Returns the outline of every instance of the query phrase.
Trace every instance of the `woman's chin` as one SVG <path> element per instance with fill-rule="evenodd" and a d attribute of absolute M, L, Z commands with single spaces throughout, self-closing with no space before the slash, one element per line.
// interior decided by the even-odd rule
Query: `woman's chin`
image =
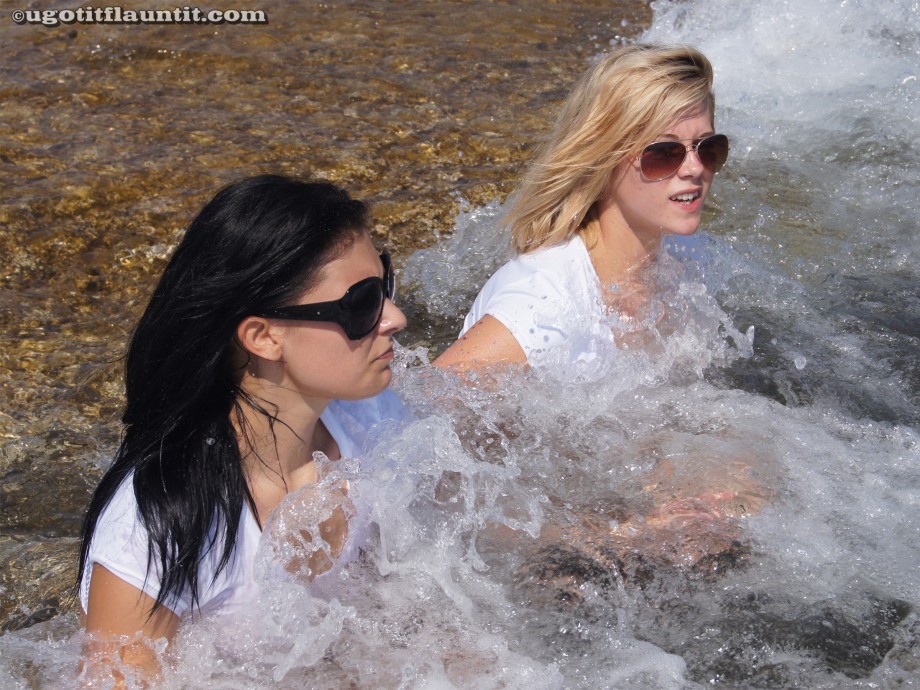
<path fill-rule="evenodd" d="M 689 223 L 675 224 L 672 228 L 668 230 L 668 235 L 683 236 L 691 236 L 697 232 L 700 226 L 700 222 L 698 220 L 694 223 Z"/>

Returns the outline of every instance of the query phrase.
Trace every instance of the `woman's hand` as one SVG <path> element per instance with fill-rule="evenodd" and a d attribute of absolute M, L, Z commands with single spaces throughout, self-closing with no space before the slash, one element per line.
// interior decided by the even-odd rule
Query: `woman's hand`
<path fill-rule="evenodd" d="M 287 572 L 310 581 L 332 569 L 337 559 L 341 556 L 349 535 L 349 520 L 354 514 L 354 507 L 347 495 L 347 482 L 341 481 L 331 485 L 324 482 L 303 487 L 286 497 L 270 517 L 265 527 L 271 541 L 270 547 L 279 563 Z"/>
<path fill-rule="evenodd" d="M 286 565 L 290 572 L 303 572 L 309 580 L 330 571 L 341 554 L 348 536 L 348 518 L 344 507 L 340 505 L 332 509 L 332 514 L 318 525 L 319 540 L 314 542 L 313 535 L 306 529 L 299 530 L 299 535 L 302 542 L 308 548 L 304 548 L 306 569 L 304 563 L 293 560 Z"/>

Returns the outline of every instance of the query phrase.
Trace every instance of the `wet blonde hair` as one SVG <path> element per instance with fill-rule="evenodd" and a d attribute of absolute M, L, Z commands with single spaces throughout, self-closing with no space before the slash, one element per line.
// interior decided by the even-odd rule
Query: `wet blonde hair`
<path fill-rule="evenodd" d="M 564 103 L 553 130 L 530 166 L 515 196 L 505 222 L 511 230 L 513 247 L 519 254 L 564 242 L 580 231 L 592 243 L 597 231 L 597 219 L 592 207 L 604 192 L 611 174 L 618 164 L 634 157 L 676 120 L 705 102 L 714 114 L 713 73 L 711 64 L 701 52 L 689 46 L 630 45 L 607 54 L 582 76 Z"/>

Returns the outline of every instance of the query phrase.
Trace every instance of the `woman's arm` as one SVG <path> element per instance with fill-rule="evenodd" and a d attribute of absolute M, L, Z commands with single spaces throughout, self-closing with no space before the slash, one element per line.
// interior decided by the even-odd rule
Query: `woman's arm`
<path fill-rule="evenodd" d="M 90 636 L 84 645 L 83 655 L 85 666 L 81 676 L 94 679 L 103 674 L 115 678 L 117 688 L 125 682 L 118 667 L 124 665 L 135 667 L 145 679 L 156 679 L 160 670 L 158 658 L 150 641 L 162 638 L 171 639 L 178 627 L 179 617 L 162 605 L 151 615 L 154 601 L 150 596 L 116 576 L 103 566 L 95 564 L 92 572 L 86 613 L 84 619 L 85 630 Z"/>
<path fill-rule="evenodd" d="M 505 325 L 490 315 L 486 315 L 434 360 L 433 365 L 458 373 L 470 370 L 480 370 L 491 365 L 526 364 L 526 355 L 518 342 Z"/>

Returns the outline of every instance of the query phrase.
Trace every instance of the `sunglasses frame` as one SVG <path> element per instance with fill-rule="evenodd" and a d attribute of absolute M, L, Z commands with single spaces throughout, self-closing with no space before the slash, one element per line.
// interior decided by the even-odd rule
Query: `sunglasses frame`
<path fill-rule="evenodd" d="M 727 159 L 730 148 L 730 143 L 726 134 L 715 133 L 698 139 L 670 140 L 657 141 L 647 145 L 637 157 L 641 174 L 646 180 L 654 182 L 667 179 L 676 174 L 686 160 L 688 153 L 692 150 L 696 154 L 704 168 L 715 174 L 721 170 Z M 644 158 L 652 147 L 663 145 L 676 145 L 682 145 L 684 149 L 682 157 L 672 171 L 662 176 L 653 176 L 646 174 L 643 165 Z M 699 154 L 699 147 L 706 142 L 714 139 L 725 140 L 725 160 L 710 167 Z"/>
<path fill-rule="evenodd" d="M 254 315 L 259 317 L 301 321 L 329 322 L 338 324 L 350 340 L 360 340 L 370 334 L 379 326 L 386 300 L 395 300 L 396 294 L 395 272 L 388 252 L 381 252 L 380 257 L 384 270 L 383 278 L 372 276 L 361 280 L 349 287 L 340 299 L 332 301 L 294 305 L 265 309 Z M 369 329 L 360 331 L 354 326 L 354 310 L 351 305 L 351 299 L 355 292 L 370 284 L 378 285 L 382 296 L 373 324 Z"/>

